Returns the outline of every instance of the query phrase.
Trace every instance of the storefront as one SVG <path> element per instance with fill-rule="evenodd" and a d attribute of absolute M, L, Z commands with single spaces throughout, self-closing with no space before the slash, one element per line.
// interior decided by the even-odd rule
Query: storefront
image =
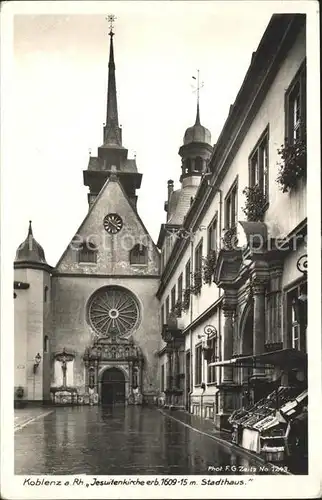
<path fill-rule="evenodd" d="M 255 356 L 242 356 L 214 364 L 218 366 L 229 366 L 239 368 L 250 367 L 254 369 L 259 367 L 264 368 L 266 373 L 271 373 L 270 380 L 267 384 L 267 388 L 270 387 L 271 391 L 267 396 L 254 403 L 251 395 L 251 376 L 249 382 L 248 397 L 244 399 L 244 405 L 232 413 L 228 420 L 232 428 L 232 443 L 262 455 L 267 461 L 287 463 L 291 457 L 300 452 L 304 461 L 307 456 L 307 406 L 308 402 L 307 379 L 307 354 L 295 349 L 281 349 L 277 351 L 270 352 Z"/>

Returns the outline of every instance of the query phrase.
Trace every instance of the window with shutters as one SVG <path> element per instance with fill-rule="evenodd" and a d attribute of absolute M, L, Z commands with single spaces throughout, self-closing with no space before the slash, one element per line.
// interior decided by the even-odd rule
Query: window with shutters
<path fill-rule="evenodd" d="M 170 310 L 170 303 L 169 296 L 167 296 L 165 304 L 165 313 L 166 317 L 165 318 L 166 322 L 168 321 Z"/>
<path fill-rule="evenodd" d="M 185 267 L 185 288 L 188 289 L 190 288 L 191 280 L 191 274 L 190 259 L 189 259 Z"/>
<path fill-rule="evenodd" d="M 182 302 L 183 285 L 183 277 L 182 273 L 181 273 L 178 279 L 178 301 L 181 302 Z"/>
<path fill-rule="evenodd" d="M 208 365 L 217 361 L 218 361 L 218 348 L 217 337 L 215 337 L 209 340 L 209 346 L 212 353 L 210 358 L 208 362 Z M 216 381 L 216 370 L 217 370 L 215 366 L 208 366 L 208 374 L 207 383 L 215 383 Z"/>
<path fill-rule="evenodd" d="M 229 191 L 225 199 L 225 229 L 231 229 L 236 228 L 237 224 L 237 211 L 238 207 L 237 202 L 237 191 L 238 187 L 237 182 L 236 180 L 233 185 Z"/>
<path fill-rule="evenodd" d="M 202 239 L 197 246 L 195 252 L 195 272 L 201 272 L 202 268 L 202 260 L 203 244 Z"/>
<path fill-rule="evenodd" d="M 293 144 L 296 142 L 304 139 L 306 123 L 306 63 L 304 62 L 297 73 L 291 84 L 287 90 L 285 96 L 285 132 L 286 142 L 289 144 Z"/>
<path fill-rule="evenodd" d="M 251 154 L 249 158 L 249 186 L 252 187 L 258 186 L 262 195 L 263 195 L 264 199 L 268 200 L 268 162 L 269 140 L 269 132 L 267 127 L 257 143 Z"/>
<path fill-rule="evenodd" d="M 176 303 L 176 286 L 174 285 L 171 291 L 171 311 L 173 311 Z"/>
<path fill-rule="evenodd" d="M 212 251 L 217 251 L 217 243 L 218 233 L 217 235 L 218 228 L 217 213 L 215 217 L 213 220 L 210 224 L 208 228 L 208 254 Z"/>
<path fill-rule="evenodd" d="M 306 282 L 295 287 L 287 292 L 287 328 L 290 341 L 291 347 L 306 353 L 307 351 L 307 341 L 306 337 L 307 321 L 307 284 Z"/>
<path fill-rule="evenodd" d="M 200 385 L 202 382 L 202 346 L 200 343 L 195 349 L 195 385 Z"/>

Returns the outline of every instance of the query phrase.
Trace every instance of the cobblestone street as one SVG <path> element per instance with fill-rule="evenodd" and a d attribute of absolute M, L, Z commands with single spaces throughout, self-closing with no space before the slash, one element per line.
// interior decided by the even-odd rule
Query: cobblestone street
<path fill-rule="evenodd" d="M 263 464 L 254 457 L 247 457 L 241 452 L 185 425 L 155 409 L 136 407 L 63 407 L 55 408 L 53 412 L 31 421 L 15 433 L 15 474 L 88 474 L 92 475 L 167 474 L 272 474 L 270 467 L 262 469 Z"/>

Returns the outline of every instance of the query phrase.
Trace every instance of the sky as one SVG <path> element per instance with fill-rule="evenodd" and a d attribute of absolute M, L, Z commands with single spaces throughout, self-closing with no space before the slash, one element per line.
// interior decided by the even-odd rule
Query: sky
<path fill-rule="evenodd" d="M 87 168 L 90 148 L 94 156 L 101 144 L 106 111 L 109 45 L 107 14 L 116 15 L 114 44 L 119 120 L 123 130 L 123 144 L 129 151 L 129 157 L 136 155 L 138 169 L 144 176 L 138 193 L 138 211 L 152 237 L 156 242 L 161 223 L 165 222 L 164 202 L 166 198 L 168 179 L 173 179 L 178 189 L 181 163 L 178 153 L 186 128 L 194 124 L 196 111 L 196 95 L 192 87 L 198 69 L 204 85 L 200 93 L 200 107 L 201 123 L 211 131 L 213 145 L 217 139 L 249 66 L 251 58 L 276 7 L 276 2 L 237 2 L 120 2 L 95 2 L 80 14 L 68 9 L 70 3 L 66 2 L 58 9 L 40 8 L 32 14 L 15 15 L 13 27 L 12 79 L 10 89 L 10 118 L 5 122 L 10 139 L 10 154 L 2 165 L 5 176 L 8 203 L 15 209 L 10 212 L 10 250 L 13 260 L 17 246 L 27 237 L 28 221 L 32 220 L 34 236 L 44 248 L 48 264 L 54 266 L 80 225 L 88 210 L 87 197 L 88 188 L 83 185 L 83 171 Z M 4 210 L 9 210 L 9 205 L 5 203 Z"/>

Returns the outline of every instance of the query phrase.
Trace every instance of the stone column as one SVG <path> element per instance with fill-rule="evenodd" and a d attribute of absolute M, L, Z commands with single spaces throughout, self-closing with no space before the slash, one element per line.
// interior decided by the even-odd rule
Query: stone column
<path fill-rule="evenodd" d="M 167 372 L 166 387 L 169 391 L 172 387 L 172 385 L 170 381 L 170 378 L 172 374 L 172 352 L 169 350 L 168 349 L 167 356 Z"/>
<path fill-rule="evenodd" d="M 232 355 L 233 340 L 234 328 L 233 318 L 234 314 L 234 309 L 231 307 L 225 307 L 223 310 L 225 321 L 223 330 L 224 340 L 223 338 L 224 343 L 223 348 L 223 359 L 226 361 L 231 359 Z M 231 366 L 223 366 L 223 375 L 222 384 L 228 384 L 233 383 L 232 368 Z"/>
<path fill-rule="evenodd" d="M 254 310 L 253 333 L 253 355 L 261 354 L 265 352 L 265 325 L 266 321 L 265 310 L 265 281 L 254 281 L 253 284 Z M 263 377 L 265 373 L 264 367 L 260 366 L 255 368 L 252 375 L 259 377 Z"/>
<path fill-rule="evenodd" d="M 85 393 L 89 392 L 88 391 L 89 386 L 89 382 L 88 378 L 89 376 L 88 369 L 89 365 L 88 361 L 86 361 L 84 362 L 85 370 Z"/>
<path fill-rule="evenodd" d="M 175 388 L 179 388 L 178 385 L 177 380 L 178 382 L 179 368 L 179 355 L 178 348 L 176 348 L 174 352 L 174 361 L 173 366 L 174 364 L 173 375 L 173 384 Z"/>
<path fill-rule="evenodd" d="M 282 283 L 283 267 L 283 263 L 279 262 L 270 263 L 270 291 L 269 295 L 270 309 L 270 315 L 268 323 L 267 321 L 268 330 L 267 334 L 268 338 L 268 342 L 273 343 L 282 343 L 284 339 L 282 337 L 281 313 L 282 305 Z"/>
<path fill-rule="evenodd" d="M 95 391 L 98 395 L 98 363 L 99 365 L 98 360 L 95 360 Z"/>

